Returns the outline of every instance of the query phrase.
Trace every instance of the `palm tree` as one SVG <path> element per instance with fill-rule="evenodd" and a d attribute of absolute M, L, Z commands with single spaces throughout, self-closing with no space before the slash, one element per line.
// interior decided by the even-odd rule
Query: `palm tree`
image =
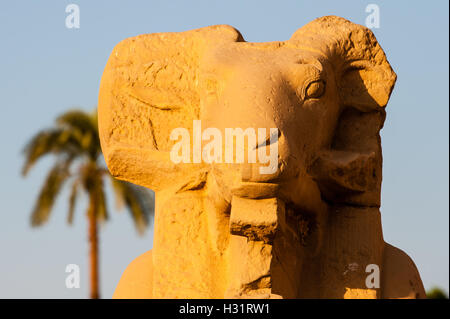
<path fill-rule="evenodd" d="M 96 299 L 100 297 L 99 292 L 98 232 L 98 223 L 108 219 L 108 213 L 104 183 L 105 178 L 110 181 L 115 194 L 116 204 L 120 207 L 126 206 L 131 214 L 133 221 L 138 231 L 141 235 L 149 223 L 150 218 L 154 211 L 153 201 L 147 189 L 115 179 L 105 168 L 99 140 L 97 120 L 97 112 L 89 113 L 79 110 L 71 110 L 58 117 L 55 126 L 37 133 L 24 148 L 25 160 L 22 173 L 25 176 L 37 161 L 42 156 L 53 153 L 56 157 L 56 162 L 50 170 L 43 184 L 31 215 L 31 223 L 32 227 L 42 225 L 48 220 L 56 198 L 65 184 L 70 183 L 69 211 L 67 219 L 68 223 L 72 224 L 76 202 L 79 197 L 80 190 L 84 190 L 88 197 L 87 217 L 88 221 L 88 235 L 90 246 L 90 280 L 91 288 L 90 297 Z"/>

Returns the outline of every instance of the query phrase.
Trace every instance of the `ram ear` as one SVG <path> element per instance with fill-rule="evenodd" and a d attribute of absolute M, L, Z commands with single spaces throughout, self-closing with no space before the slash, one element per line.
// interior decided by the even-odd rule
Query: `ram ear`
<path fill-rule="evenodd" d="M 169 157 L 170 149 L 174 142 L 170 140 L 170 134 L 174 128 L 187 128 L 192 133 L 193 120 L 198 119 L 200 111 L 199 93 L 197 89 L 197 83 L 199 64 L 203 54 L 209 47 L 225 42 L 244 41 L 239 32 L 230 26 L 220 25 L 179 33 L 161 33 L 141 35 L 124 40 L 114 48 L 107 63 L 101 80 L 98 105 L 100 141 L 106 162 L 112 174 L 119 178 L 157 190 L 162 187 L 161 181 L 169 183 L 177 179 L 184 169 L 197 170 L 193 166 L 187 165 L 175 168 Z"/>
<path fill-rule="evenodd" d="M 339 85 L 340 96 L 343 106 L 352 107 L 364 112 L 368 112 L 375 111 L 386 106 L 395 83 L 396 79 L 396 75 L 391 70 L 389 64 L 385 65 L 378 65 L 362 61 L 353 61 L 345 66 L 342 70 Z"/>

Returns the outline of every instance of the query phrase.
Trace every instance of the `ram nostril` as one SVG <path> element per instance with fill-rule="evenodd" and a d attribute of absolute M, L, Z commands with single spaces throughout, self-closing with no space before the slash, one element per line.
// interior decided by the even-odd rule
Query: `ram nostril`
<path fill-rule="evenodd" d="M 255 150 L 261 147 L 265 147 L 278 142 L 281 136 L 281 131 L 278 129 L 274 132 L 273 133 L 271 128 L 272 135 L 271 133 L 263 142 L 261 142 L 255 146 Z M 259 140 L 259 137 L 258 138 Z"/>

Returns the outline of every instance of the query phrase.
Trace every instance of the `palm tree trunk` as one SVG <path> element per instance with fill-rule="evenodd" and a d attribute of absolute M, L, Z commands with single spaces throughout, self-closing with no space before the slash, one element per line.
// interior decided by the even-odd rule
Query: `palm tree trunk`
<path fill-rule="evenodd" d="M 95 199 L 91 198 L 94 196 L 91 196 L 88 214 L 89 233 L 90 253 L 90 288 L 91 286 L 90 297 L 92 299 L 99 299 L 99 262 L 98 255 L 99 257 L 98 240 L 98 234 L 96 214 L 96 206 Z"/>

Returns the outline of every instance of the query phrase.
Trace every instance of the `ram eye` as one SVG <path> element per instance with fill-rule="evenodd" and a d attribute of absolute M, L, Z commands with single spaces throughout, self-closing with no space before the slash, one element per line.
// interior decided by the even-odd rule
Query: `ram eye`
<path fill-rule="evenodd" d="M 325 92 L 325 82 L 322 80 L 317 80 L 317 81 L 310 82 L 306 88 L 305 93 L 305 99 L 314 98 L 318 98 L 322 96 Z"/>

